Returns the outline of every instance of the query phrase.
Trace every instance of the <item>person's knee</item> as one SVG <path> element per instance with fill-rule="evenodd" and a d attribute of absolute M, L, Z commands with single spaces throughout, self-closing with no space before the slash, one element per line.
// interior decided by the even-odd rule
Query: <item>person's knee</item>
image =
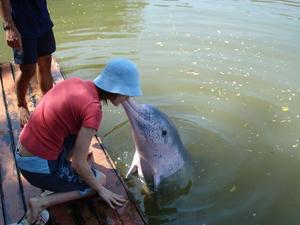
<path fill-rule="evenodd" d="M 100 181 L 102 185 L 106 185 L 107 181 L 106 175 L 102 173 L 102 177 Z"/>
<path fill-rule="evenodd" d="M 44 94 L 52 88 L 53 84 L 53 82 L 51 72 L 51 55 L 46 55 L 48 56 L 42 56 L 38 58 L 38 78 L 40 87 L 43 94 Z"/>
<path fill-rule="evenodd" d="M 20 65 L 20 70 L 19 79 L 22 81 L 27 81 L 29 82 L 32 77 L 33 77 L 36 72 L 36 64 L 29 64 L 27 65 Z"/>
<path fill-rule="evenodd" d="M 101 183 L 99 184 L 105 185 L 107 180 L 106 177 L 107 176 L 103 173 L 97 170 L 96 171 L 96 179 Z"/>
<path fill-rule="evenodd" d="M 38 57 L 38 67 L 39 71 L 41 74 L 42 75 L 47 74 L 51 72 L 51 62 L 52 58 L 51 55 L 45 55 L 47 56 L 42 56 Z"/>

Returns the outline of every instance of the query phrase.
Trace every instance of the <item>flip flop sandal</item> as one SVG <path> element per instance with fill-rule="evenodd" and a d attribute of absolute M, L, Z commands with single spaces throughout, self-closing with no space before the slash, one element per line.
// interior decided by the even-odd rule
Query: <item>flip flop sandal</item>
<path fill-rule="evenodd" d="M 39 215 L 38 219 L 34 222 L 30 224 L 27 219 L 26 217 L 26 213 L 24 214 L 20 220 L 16 223 L 10 224 L 11 225 L 45 225 L 49 219 L 49 212 L 47 210 L 43 210 Z"/>

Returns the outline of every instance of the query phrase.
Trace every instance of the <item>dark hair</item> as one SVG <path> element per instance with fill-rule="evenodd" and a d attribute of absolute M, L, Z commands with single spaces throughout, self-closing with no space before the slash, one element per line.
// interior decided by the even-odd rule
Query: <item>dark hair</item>
<path fill-rule="evenodd" d="M 116 95 L 118 94 L 114 93 L 108 92 L 102 89 L 97 87 L 99 96 L 100 96 L 100 100 L 103 101 L 107 106 L 108 104 L 108 100 L 110 96 Z"/>

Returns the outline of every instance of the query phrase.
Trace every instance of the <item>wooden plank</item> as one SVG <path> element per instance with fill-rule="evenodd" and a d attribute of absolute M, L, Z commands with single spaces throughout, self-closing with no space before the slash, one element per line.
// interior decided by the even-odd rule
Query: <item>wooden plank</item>
<path fill-rule="evenodd" d="M 13 152 L 15 151 L 17 143 L 18 143 L 18 138 L 20 130 L 20 126 L 18 116 L 17 98 L 16 97 L 14 85 L 14 81 L 15 73 L 18 72 L 10 63 L 8 66 L 2 67 L 5 72 L 2 77 L 3 83 L 3 88 L 6 98 L 8 116 L 7 120 L 10 121 L 11 125 L 11 131 L 13 135 L 11 142 L 12 147 L 11 148 Z M 29 198 L 39 195 L 41 193 L 40 189 L 37 188 L 29 184 L 19 171 L 17 171 L 17 175 L 21 177 L 20 182 L 20 186 L 24 191 L 24 198 L 26 199 L 25 204 L 27 204 Z M 30 107 L 33 108 L 33 106 L 29 104 Z M 24 206 L 27 208 L 27 205 Z M 28 95 L 27 98 L 29 98 Z M 30 100 L 29 103 L 31 102 Z"/>
<path fill-rule="evenodd" d="M 89 200 L 89 207 L 94 216 L 98 220 L 99 224 L 104 225 L 121 225 L 126 224 L 121 221 L 117 211 L 113 210 L 109 205 L 98 197 L 94 197 Z"/>
<path fill-rule="evenodd" d="M 51 72 L 54 84 L 56 84 L 64 80 L 65 78 L 65 77 L 60 69 L 60 67 L 58 61 L 57 62 L 56 58 L 52 57 L 51 68 Z"/>
<path fill-rule="evenodd" d="M 124 224 L 147 224 L 146 219 L 142 212 L 136 204 L 134 199 L 128 190 L 122 178 L 118 173 L 115 166 L 108 153 L 104 147 L 101 141 L 97 136 L 92 141 L 91 145 L 93 151 L 93 155 L 96 167 L 106 174 L 108 183 L 107 181 L 106 187 L 110 190 L 121 195 L 125 196 L 128 200 L 122 207 L 116 209 L 116 213 L 117 213 L 120 221 Z"/>
<path fill-rule="evenodd" d="M 7 142 L 7 138 L 9 141 L 9 139 L 6 134 L 8 133 L 8 129 L 6 125 L 6 120 L 5 107 L 3 103 L 3 97 L 2 86 L 0 82 L 0 153 L 2 148 L 8 149 Z M 2 166 L 1 157 L 0 159 L 0 199 L 1 197 L 0 206 L 0 225 L 4 225 L 5 223 L 5 219 L 4 217 L 5 213 L 5 209 L 4 207 L 5 201 L 2 184 Z M 0 78 L 2 73 L 1 64 L 0 66 Z"/>
<path fill-rule="evenodd" d="M 4 209 L 2 203 L 3 199 L 2 197 L 4 197 L 3 193 L 2 184 L 0 184 L 0 199 L 1 197 L 0 205 L 0 225 L 4 225 L 5 223 L 4 217 L 3 215 Z M 0 183 L 2 179 L 1 174 L 1 162 L 0 165 Z M 0 145 L 0 149 L 2 147 L 1 143 Z M 1 103 L 0 105 L 1 107 Z"/>
<path fill-rule="evenodd" d="M 4 85 L 4 81 L 6 77 L 11 76 L 9 63 L 1 66 L 1 92 L 0 125 L 1 132 L 0 139 L 0 150 L 1 158 L 0 156 L 1 174 L 1 187 L 3 193 L 2 197 L 3 217 L 6 223 L 12 223 L 18 220 L 26 211 L 26 207 L 22 193 L 22 188 L 19 184 L 19 180 L 18 171 L 16 167 L 13 151 L 14 149 L 14 138 L 11 132 L 11 121 L 7 117 L 8 115 L 6 110 L 7 104 L 7 99 L 5 93 Z M 10 89 L 13 91 L 13 88 Z"/>
<path fill-rule="evenodd" d="M 8 131 L 8 129 L 6 125 L 6 120 L 5 107 L 3 103 L 2 85 L 0 83 L 0 154 L 2 154 L 3 149 L 8 149 L 9 147 L 7 144 L 9 140 Z M 2 166 L 2 160 L 0 157 L 0 183 L 1 181 L 0 188 L 0 195 L 1 199 L 0 204 L 0 225 L 4 225 L 5 223 L 5 216 L 4 218 L 5 212 L 5 197 L 3 192 L 2 179 L 3 172 L 2 171 L 4 170 L 4 166 Z M 0 77 L 1 75 L 1 67 L 0 69 Z"/>
<path fill-rule="evenodd" d="M 112 208 L 97 195 L 91 197 L 89 204 L 90 209 L 96 218 L 103 224 L 110 224 L 119 225 L 123 224 L 118 214 L 117 210 L 112 209 Z M 105 174 L 107 179 L 106 178 L 107 182 L 105 186 L 105 187 L 112 191 L 115 191 L 110 188 L 111 184 L 111 177 L 109 174 L 109 170 L 111 170 L 110 166 L 105 157 L 102 150 L 99 145 L 95 145 L 95 143 L 98 143 L 96 137 L 94 137 L 90 146 L 90 150 L 92 154 L 91 160 L 92 159 L 94 168 L 95 168 Z"/>
<path fill-rule="evenodd" d="M 57 225 L 66 225 L 64 224 L 73 225 L 77 225 L 74 221 L 72 217 L 72 211 L 68 206 L 67 204 L 59 204 L 49 210 L 50 216 L 50 221 L 46 224 Z"/>
<path fill-rule="evenodd" d="M 97 198 L 94 197 L 88 200 L 87 199 L 87 204 L 89 208 L 89 209 L 93 216 L 98 222 L 98 224 L 103 225 L 112 224 L 116 224 L 116 221 L 112 222 L 111 222 L 112 220 L 109 214 L 105 213 L 108 206 L 107 205 L 104 201 L 102 201 L 98 198 Z"/>
<path fill-rule="evenodd" d="M 87 199 L 79 199 L 81 200 L 73 201 L 69 204 L 72 209 L 74 213 L 73 219 L 74 217 L 78 223 L 79 220 L 82 224 L 96 225 L 99 225 L 99 222 L 93 213 L 90 209 L 88 203 L 89 200 Z"/>

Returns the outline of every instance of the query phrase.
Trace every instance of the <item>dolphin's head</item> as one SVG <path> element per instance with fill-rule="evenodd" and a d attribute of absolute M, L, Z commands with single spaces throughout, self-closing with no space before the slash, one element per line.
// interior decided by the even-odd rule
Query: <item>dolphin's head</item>
<path fill-rule="evenodd" d="M 145 104 L 137 104 L 133 99 L 129 99 L 129 100 L 122 102 L 122 104 L 129 119 L 133 132 L 134 140 L 137 147 L 140 152 L 139 153 L 147 158 L 158 157 L 167 157 L 171 155 L 173 150 L 177 150 L 183 147 L 177 130 L 175 126 L 166 115 L 155 107 L 151 105 Z"/>
<path fill-rule="evenodd" d="M 124 108 L 132 128 L 133 137 L 140 160 L 140 165 L 143 176 L 150 188 L 155 191 L 162 188 L 169 190 L 170 184 L 173 188 L 177 185 L 180 187 L 185 187 L 189 181 L 189 177 L 187 167 L 189 159 L 184 148 L 177 130 L 175 126 L 169 118 L 162 112 L 152 105 L 144 104 L 137 104 L 133 99 L 129 99 L 122 102 Z"/>

